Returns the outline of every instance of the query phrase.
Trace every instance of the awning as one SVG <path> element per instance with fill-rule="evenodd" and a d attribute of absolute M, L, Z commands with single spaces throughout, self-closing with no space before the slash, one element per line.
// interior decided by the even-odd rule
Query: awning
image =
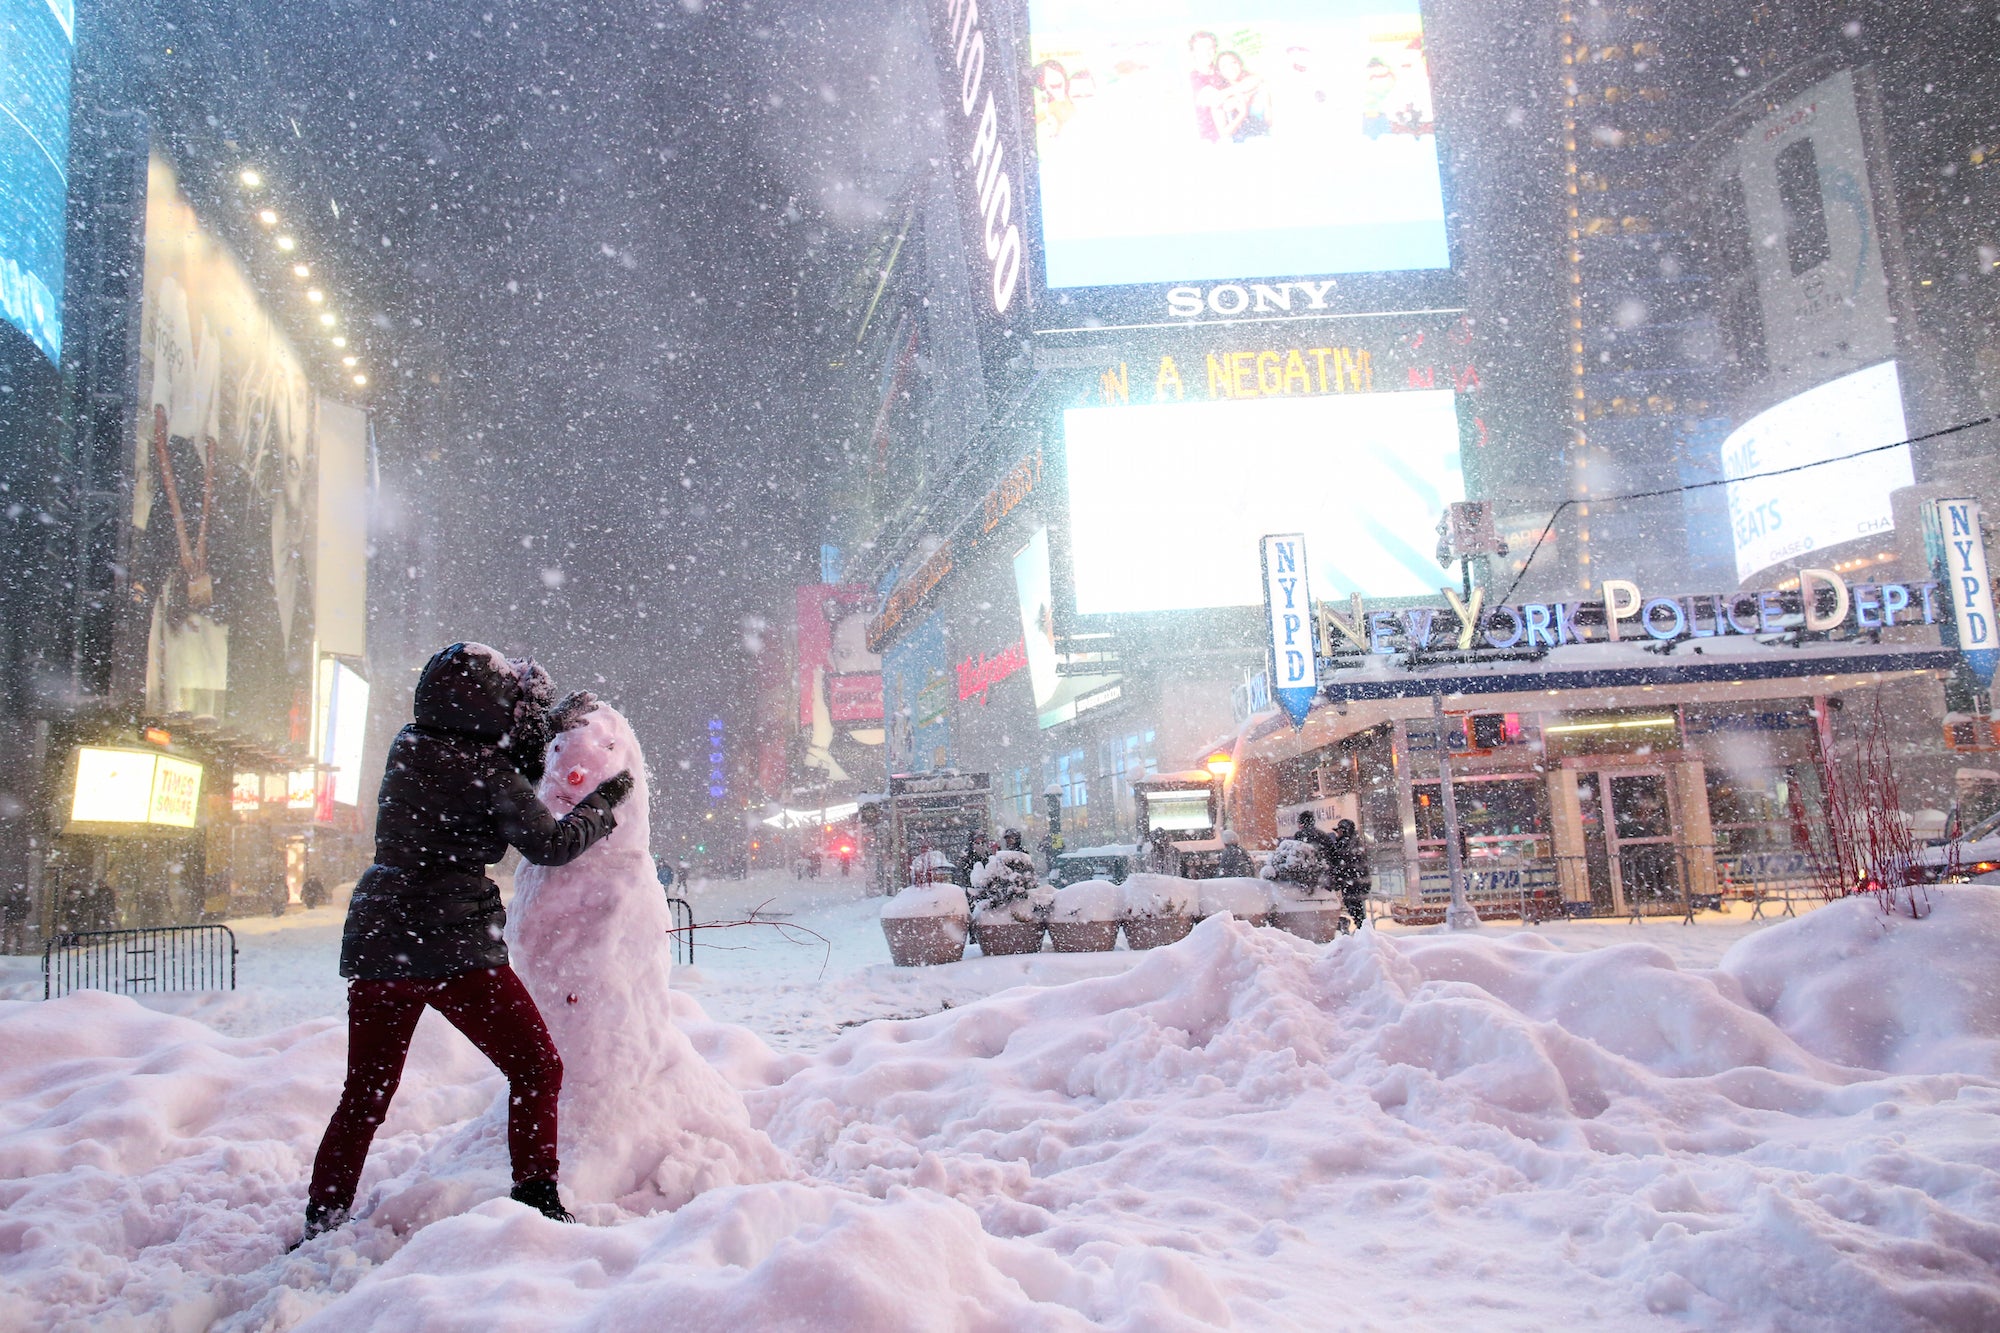
<path fill-rule="evenodd" d="M 827 826 L 852 817 L 858 813 L 860 806 L 855 800 L 807 809 L 782 809 L 778 814 L 764 818 L 762 822 L 766 825 L 783 829 L 791 829 Z"/>

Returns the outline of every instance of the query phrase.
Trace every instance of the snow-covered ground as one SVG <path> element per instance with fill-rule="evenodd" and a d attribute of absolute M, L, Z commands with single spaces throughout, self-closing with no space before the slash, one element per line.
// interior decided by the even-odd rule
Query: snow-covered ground
<path fill-rule="evenodd" d="M 682 1025 L 788 1159 L 787 1179 L 711 1190 L 677 1212 L 637 1218 L 603 1205 L 566 1228 L 497 1197 L 427 1224 L 407 1201 L 500 1093 L 498 1076 L 435 1016 L 427 1016 L 361 1189 L 360 1220 L 291 1254 L 312 1150 L 337 1093 L 343 1049 L 336 909 L 239 922 L 242 987 L 234 994 L 133 999 L 86 993 L 43 1004 L 34 960 L 0 960 L 0 1328 L 1127 1328 L 2000 1327 L 2000 889 L 1940 890 L 1928 921 L 1888 920 L 1867 900 L 1780 920 L 1490 926 L 1470 936 L 1380 928 L 1324 946 L 1220 918 L 1156 952 L 979 959 L 929 970 L 894 970 L 859 880 L 698 883 L 691 895 L 704 922 L 779 916 L 788 923 L 701 931 L 695 967 L 676 971 Z"/>

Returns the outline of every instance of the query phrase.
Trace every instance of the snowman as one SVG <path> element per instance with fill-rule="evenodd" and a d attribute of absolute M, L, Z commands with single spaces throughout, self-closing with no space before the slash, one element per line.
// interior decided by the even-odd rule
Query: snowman
<path fill-rule="evenodd" d="M 649 850 L 648 786 L 643 756 L 627 719 L 587 693 L 572 696 L 559 707 L 538 795 L 559 818 L 608 778 L 629 769 L 636 781 L 619 808 L 615 830 L 566 867 L 520 866 L 506 930 L 512 961 L 539 1007 L 565 1066 L 559 1109 L 559 1146 L 565 1191 L 576 1204 L 612 1204 L 640 1214 L 678 1207 L 708 1188 L 776 1179 L 787 1174 L 776 1146 L 753 1125 L 741 1098 L 697 1052 L 672 1020 L 670 914 Z"/>

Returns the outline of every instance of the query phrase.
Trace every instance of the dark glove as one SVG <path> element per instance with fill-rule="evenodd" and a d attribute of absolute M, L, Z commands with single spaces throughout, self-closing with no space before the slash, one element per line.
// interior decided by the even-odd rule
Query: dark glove
<path fill-rule="evenodd" d="M 606 780 L 599 785 L 588 799 L 601 799 L 601 803 L 608 809 L 613 809 L 629 795 L 636 781 L 630 771 L 626 770 Z"/>
<path fill-rule="evenodd" d="M 531 783 L 538 782 L 544 774 L 546 750 L 554 734 L 551 715 L 540 708 L 527 707 L 522 709 L 508 733 L 502 738 L 501 745 L 507 751 L 511 764 Z"/>
<path fill-rule="evenodd" d="M 596 708 L 599 702 L 596 696 L 588 691 L 573 691 L 554 707 L 550 715 L 551 734 L 559 733 L 581 724 L 588 714 Z"/>

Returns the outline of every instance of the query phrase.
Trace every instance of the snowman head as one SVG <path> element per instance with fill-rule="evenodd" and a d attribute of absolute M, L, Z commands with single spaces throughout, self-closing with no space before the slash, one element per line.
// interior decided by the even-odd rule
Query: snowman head
<path fill-rule="evenodd" d="M 586 695 L 579 702 L 568 701 L 556 711 L 562 728 L 549 745 L 539 793 L 544 803 L 560 817 L 593 792 L 600 783 L 627 769 L 635 777 L 632 791 L 617 808 L 617 828 L 605 842 L 612 847 L 649 848 L 649 778 L 641 750 L 627 719 L 617 710 Z"/>

